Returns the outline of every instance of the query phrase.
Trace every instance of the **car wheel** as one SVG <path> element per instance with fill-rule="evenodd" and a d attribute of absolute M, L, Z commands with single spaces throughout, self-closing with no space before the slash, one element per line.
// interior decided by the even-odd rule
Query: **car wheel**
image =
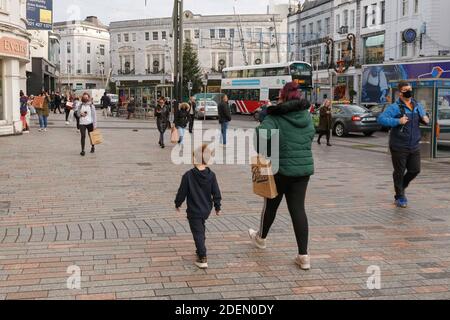
<path fill-rule="evenodd" d="M 342 123 L 337 123 L 335 127 L 334 132 L 337 137 L 343 137 L 347 135 L 347 133 L 345 127 Z"/>
<path fill-rule="evenodd" d="M 231 113 L 233 114 L 237 114 L 237 108 L 236 104 L 233 104 L 231 107 Z"/>
<path fill-rule="evenodd" d="M 366 137 L 370 137 L 373 136 L 374 132 L 364 132 L 364 134 Z"/>

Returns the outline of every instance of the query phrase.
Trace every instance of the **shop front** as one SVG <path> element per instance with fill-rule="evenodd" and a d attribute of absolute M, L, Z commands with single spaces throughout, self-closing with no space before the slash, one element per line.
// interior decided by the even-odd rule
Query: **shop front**
<path fill-rule="evenodd" d="M 22 131 L 22 124 L 20 120 L 20 109 L 19 94 L 20 90 L 26 91 L 26 65 L 29 61 L 29 44 L 28 40 L 25 36 L 21 38 L 17 35 L 0 32 L 0 135 L 7 135 L 20 134 Z"/>
<path fill-rule="evenodd" d="M 163 96 L 171 99 L 173 96 L 173 85 L 170 84 L 162 85 L 160 81 L 118 81 L 117 83 L 116 81 L 117 93 L 119 95 L 120 103 L 122 104 L 126 103 L 133 96 L 138 105 L 150 104 L 155 102 L 157 98 Z"/>

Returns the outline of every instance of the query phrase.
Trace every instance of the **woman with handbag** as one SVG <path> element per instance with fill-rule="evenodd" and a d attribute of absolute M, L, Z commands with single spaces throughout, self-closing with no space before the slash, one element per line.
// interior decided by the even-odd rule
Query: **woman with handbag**
<path fill-rule="evenodd" d="M 95 107 L 92 103 L 91 97 L 88 93 L 84 93 L 81 100 L 81 104 L 78 111 L 78 114 L 80 118 L 81 147 L 82 150 L 80 154 L 81 156 L 85 156 L 85 149 L 86 131 L 90 137 L 90 133 L 94 131 L 97 127 L 97 122 L 96 111 Z M 91 143 L 91 153 L 95 153 L 95 146 Z"/>
<path fill-rule="evenodd" d="M 282 200 L 285 195 L 293 224 L 298 247 L 298 255 L 294 262 L 302 269 L 308 271 L 311 267 L 308 252 L 309 226 L 305 208 L 305 201 L 307 189 L 310 178 L 314 173 L 314 163 L 312 151 L 312 144 L 315 134 L 315 130 L 309 110 L 311 104 L 306 100 L 302 98 L 297 83 L 288 83 L 282 90 L 280 95 L 281 103 L 267 109 L 267 116 L 257 130 L 257 136 L 260 143 L 266 142 L 270 147 L 272 134 L 279 134 L 279 168 L 274 177 L 278 195 L 273 199 L 266 199 L 261 219 L 260 231 L 249 229 L 249 235 L 256 248 L 266 249 L 266 240 Z M 276 156 L 275 151 L 271 150 L 271 156 Z"/>
<path fill-rule="evenodd" d="M 331 101 L 327 99 L 326 99 L 323 104 L 324 105 L 320 108 L 319 137 L 317 142 L 320 146 L 321 144 L 321 140 L 324 135 L 326 136 L 327 140 L 327 146 L 332 146 L 330 142 L 331 135 L 332 129 L 332 112 Z"/>
<path fill-rule="evenodd" d="M 43 90 L 40 96 L 42 100 L 42 105 L 40 105 L 37 109 L 37 113 L 39 117 L 39 121 L 40 127 L 39 132 L 47 132 L 48 122 L 49 113 L 50 99 L 48 92 L 44 91 Z"/>
<path fill-rule="evenodd" d="M 23 126 L 23 133 L 29 133 L 29 122 L 27 119 L 27 115 L 29 114 L 28 103 L 28 96 L 27 98 L 22 90 L 20 92 L 20 109 L 21 119 Z"/>
<path fill-rule="evenodd" d="M 69 125 L 70 123 L 69 119 L 71 112 L 73 109 L 73 96 L 68 96 L 66 100 L 65 107 L 64 106 L 65 114 L 65 125 Z"/>
<path fill-rule="evenodd" d="M 189 123 L 189 111 L 190 107 L 189 104 L 185 103 L 181 103 L 178 108 L 175 112 L 174 122 L 175 126 L 178 131 L 179 137 L 178 144 L 183 145 L 184 137 L 185 130 Z"/>
<path fill-rule="evenodd" d="M 170 125 L 169 119 L 170 115 L 170 112 L 168 106 L 166 105 L 166 101 L 164 97 L 160 97 L 158 100 L 158 105 L 155 110 L 155 113 L 157 125 L 158 130 L 160 134 L 159 143 L 160 147 L 163 149 L 165 148 L 164 139 L 164 135 Z"/>

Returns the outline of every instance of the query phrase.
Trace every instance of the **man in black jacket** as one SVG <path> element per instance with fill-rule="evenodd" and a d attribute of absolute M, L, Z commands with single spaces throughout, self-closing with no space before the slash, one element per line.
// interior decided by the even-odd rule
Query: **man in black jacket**
<path fill-rule="evenodd" d="M 192 96 L 190 99 L 189 106 L 190 104 L 189 117 L 189 131 L 192 135 L 193 132 L 195 117 L 197 107 L 196 102 L 196 98 Z"/>
<path fill-rule="evenodd" d="M 227 131 L 230 123 L 232 119 L 231 118 L 231 111 L 228 100 L 228 96 L 224 95 L 221 102 L 218 107 L 219 122 L 221 125 L 221 144 L 225 146 L 227 145 Z"/>

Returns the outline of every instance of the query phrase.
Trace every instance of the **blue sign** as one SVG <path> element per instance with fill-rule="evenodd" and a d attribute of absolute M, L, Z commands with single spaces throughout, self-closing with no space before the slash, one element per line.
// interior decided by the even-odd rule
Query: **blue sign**
<path fill-rule="evenodd" d="M 259 86 L 260 84 L 260 80 L 233 80 L 232 83 L 233 86 Z"/>
<path fill-rule="evenodd" d="M 407 30 L 403 32 L 403 38 L 406 43 L 413 43 L 417 38 L 417 32 L 413 29 L 407 29 Z"/>
<path fill-rule="evenodd" d="M 27 29 L 32 30 L 52 30 L 53 24 L 53 0 L 27 0 Z"/>

